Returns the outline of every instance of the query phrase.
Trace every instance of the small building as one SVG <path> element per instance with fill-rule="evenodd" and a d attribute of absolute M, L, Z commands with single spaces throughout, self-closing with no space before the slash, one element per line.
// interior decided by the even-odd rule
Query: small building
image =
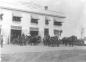
<path fill-rule="evenodd" d="M 53 11 L 51 11 L 47 9 L 46 10 L 44 9 L 38 9 L 30 8 L 21 4 L 17 5 L 12 5 L 11 3 L 11 5 L 7 3 L 1 3 L 0 1 L 0 34 L 3 35 L 3 40 L 4 44 L 8 43 L 9 41 L 10 43 L 12 39 L 17 38 L 21 36 L 21 34 L 27 35 L 30 34 L 31 36 L 38 35 L 40 35 L 43 39 L 44 35 L 49 34 L 51 36 L 56 36 L 54 35 L 59 36 L 60 36 L 62 32 L 62 27 L 61 29 L 64 18 L 65 20 L 65 16 L 63 16 L 63 15 Z"/>

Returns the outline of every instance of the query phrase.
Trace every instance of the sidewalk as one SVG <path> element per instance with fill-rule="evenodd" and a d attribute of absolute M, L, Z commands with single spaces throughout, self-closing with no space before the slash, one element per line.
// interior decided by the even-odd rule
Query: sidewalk
<path fill-rule="evenodd" d="M 85 49 L 86 51 L 86 46 L 76 46 L 72 47 L 66 46 L 54 47 L 50 47 L 41 45 L 37 46 L 31 46 L 29 45 L 25 46 L 11 45 L 4 45 L 2 49 L 0 46 L 1 53 L 0 51 L 0 54 L 9 54 L 18 53 L 31 52 L 43 52 L 47 51 L 60 50 L 66 50 L 79 49 Z"/>

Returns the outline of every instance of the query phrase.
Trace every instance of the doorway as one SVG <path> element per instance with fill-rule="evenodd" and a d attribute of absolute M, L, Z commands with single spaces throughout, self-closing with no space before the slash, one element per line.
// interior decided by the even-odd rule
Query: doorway
<path fill-rule="evenodd" d="M 19 30 L 11 29 L 11 41 L 12 41 L 17 38 L 20 38 L 21 36 L 21 30 Z"/>

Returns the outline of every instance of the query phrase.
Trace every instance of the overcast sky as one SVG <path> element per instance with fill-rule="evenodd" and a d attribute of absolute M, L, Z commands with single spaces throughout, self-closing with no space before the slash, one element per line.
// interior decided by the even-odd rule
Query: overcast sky
<path fill-rule="evenodd" d="M 64 22 L 65 22 L 63 25 L 63 32 L 62 36 L 67 36 L 76 35 L 80 37 L 80 33 L 81 27 L 85 26 L 86 24 L 85 25 L 86 21 L 85 23 L 86 13 L 86 4 L 85 0 L 0 0 L 0 1 L 11 2 L 22 2 L 20 1 L 25 2 L 32 2 L 37 4 L 41 6 L 43 6 L 47 5 L 49 8 L 50 9 L 55 11 L 64 13 L 67 18 L 66 19 Z"/>

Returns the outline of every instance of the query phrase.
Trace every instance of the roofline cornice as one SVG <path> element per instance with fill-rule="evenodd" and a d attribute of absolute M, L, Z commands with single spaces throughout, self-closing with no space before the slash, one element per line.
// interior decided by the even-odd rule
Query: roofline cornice
<path fill-rule="evenodd" d="M 22 12 L 31 13 L 42 15 L 44 15 L 56 17 L 63 18 L 67 18 L 65 16 L 55 15 L 43 13 L 35 12 L 27 11 L 19 9 L 14 8 L 4 7 L 0 6 L 0 8 L 9 10 L 18 11 Z"/>

